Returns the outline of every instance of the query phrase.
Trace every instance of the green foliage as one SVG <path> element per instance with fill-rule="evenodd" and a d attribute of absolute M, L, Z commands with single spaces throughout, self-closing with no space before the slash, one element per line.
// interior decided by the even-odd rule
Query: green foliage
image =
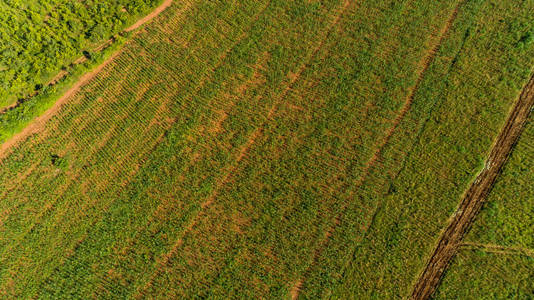
<path fill-rule="evenodd" d="M 534 258 L 515 253 L 497 253 L 487 252 L 480 250 L 462 250 L 454 259 L 446 273 L 439 288 L 433 298 L 446 300 L 453 299 L 464 299 L 468 300 L 491 299 L 505 300 L 510 299 L 531 299 L 534 294 L 534 283 L 532 279 L 534 276 Z"/>
<path fill-rule="evenodd" d="M 534 47 L 530 46 L 520 49 L 516 45 L 518 39 L 531 29 L 534 18 L 531 13 L 534 8 L 534 1 L 525 1 L 518 5 L 511 1 L 465 1 L 459 8 L 458 15 L 422 82 L 407 115 L 382 152 L 379 167 L 373 169 L 360 188 L 355 189 L 352 203 L 320 261 L 310 272 L 309 284 L 304 286 L 304 295 L 313 298 L 327 297 L 349 299 L 383 298 L 387 299 L 404 298 L 410 294 L 413 284 L 433 250 L 440 232 L 446 225 L 466 189 L 479 171 L 510 109 L 532 72 Z M 360 210 L 364 199 L 372 205 L 369 216 L 362 221 Z M 530 208 L 522 213 L 509 210 L 520 218 L 531 213 Z M 509 197 L 514 203 L 517 197 Z"/>
<path fill-rule="evenodd" d="M 11 109 L 0 115 L 0 143 L 4 142 L 20 131 L 37 117 L 42 114 L 52 106 L 56 101 L 65 92 L 84 74 L 100 64 L 107 58 L 123 46 L 127 39 L 120 36 L 118 36 L 113 44 L 104 50 L 96 52 L 92 51 L 90 54 L 91 59 L 82 64 L 72 66 L 69 70 L 69 74 L 62 80 L 52 86 L 44 86 L 35 97 L 33 96 L 13 109 Z"/>
<path fill-rule="evenodd" d="M 0 73 L 0 108 L 8 105 L 20 98 L 26 97 L 33 92 L 36 86 L 43 85 L 59 72 L 61 68 L 68 65 L 81 55 L 82 51 L 96 46 L 104 40 L 117 33 L 160 2 L 162 0 L 89 0 L 85 1 L 71 0 L 32 0 L 26 1 L 0 0 Z"/>

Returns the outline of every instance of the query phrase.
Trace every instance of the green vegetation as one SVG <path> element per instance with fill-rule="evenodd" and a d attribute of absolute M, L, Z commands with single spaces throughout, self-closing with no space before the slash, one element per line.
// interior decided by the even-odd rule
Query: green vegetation
<path fill-rule="evenodd" d="M 507 164 L 492 191 L 485 206 L 466 239 L 466 243 L 476 244 L 481 246 L 462 250 L 449 269 L 436 295 L 436 299 L 480 299 L 484 298 L 511 299 L 530 299 L 534 293 L 534 283 L 532 279 L 534 275 L 534 229 L 532 225 L 534 221 L 534 172 L 534 158 L 533 153 L 534 141 L 534 124 L 532 115 L 530 120 Z"/>
<path fill-rule="evenodd" d="M 82 50 L 90 50 L 120 31 L 161 2 L 160 0 L 88 0 L 84 1 L 72 0 L 32 0 L 22 1 L 0 0 L 0 81 L 0 107 L 5 107 L 20 98 L 26 97 L 35 90 L 43 86 L 63 68 L 67 66 L 82 55 Z"/>
<path fill-rule="evenodd" d="M 529 41 L 534 22 L 534 1 L 406 1 L 384 0 L 362 1 L 329 0 L 215 1 L 177 1 L 131 40 L 101 72 L 68 100 L 45 126 L 10 149 L 0 163 L 0 295 L 6 298 L 236 298 L 288 298 L 298 293 L 302 298 L 391 299 L 406 297 L 449 216 L 481 166 L 512 105 L 534 66 L 534 44 Z M 0 139 L 6 139 L 54 101 L 50 95 L 45 102 L 30 101 L 1 117 Z M 463 266 L 491 259 L 476 253 L 478 261 L 462 260 Z M 528 268 L 530 262 L 522 258 L 516 263 Z M 454 276 L 446 282 L 457 284 Z"/>
<path fill-rule="evenodd" d="M 492 253 L 479 250 L 468 250 L 459 252 L 453 263 L 449 268 L 439 288 L 433 299 L 464 299 L 468 300 L 475 299 L 531 299 L 534 292 L 534 287 L 532 281 L 534 274 L 534 259 L 524 256 L 512 254 Z"/>
<path fill-rule="evenodd" d="M 452 25 L 449 37 L 443 41 L 436 58 L 426 74 L 416 95 L 411 109 L 383 152 L 381 164 L 372 170 L 370 176 L 352 196 L 352 203 L 316 267 L 312 268 L 309 283 L 304 289 L 309 297 L 357 298 L 399 298 L 409 296 L 412 287 L 434 247 L 440 232 L 455 209 L 465 191 L 479 170 L 511 107 L 532 71 L 534 48 L 516 47 L 523 34 L 531 29 L 534 19 L 531 12 L 534 7 L 534 1 L 526 1 L 519 4 L 503 1 L 467 1 L 459 6 L 458 16 Z M 372 207 L 364 222 L 360 221 L 362 201 Z"/>
<path fill-rule="evenodd" d="M 489 197 L 487 203 L 467 237 L 467 241 L 501 245 L 513 247 L 522 247 L 534 249 L 534 229 L 532 225 L 534 221 L 534 175 L 534 162 L 533 158 L 534 152 L 534 116 L 531 115 L 530 119 L 521 137 Z"/>

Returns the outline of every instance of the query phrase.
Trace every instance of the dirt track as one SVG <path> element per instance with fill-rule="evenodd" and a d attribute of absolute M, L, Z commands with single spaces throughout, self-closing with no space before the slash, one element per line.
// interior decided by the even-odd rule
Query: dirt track
<path fill-rule="evenodd" d="M 468 242 L 463 242 L 460 246 L 461 249 L 480 250 L 490 253 L 510 255 L 521 255 L 529 257 L 534 258 L 534 251 L 530 249 L 523 247 L 509 247 L 500 245 L 492 244 L 488 244 Z"/>
<path fill-rule="evenodd" d="M 438 31 L 434 33 L 437 38 L 430 48 L 426 52 L 418 69 L 416 83 L 408 91 L 404 104 L 393 121 L 392 125 L 386 132 L 383 140 L 377 146 L 375 151 L 364 167 L 361 177 L 354 185 L 358 190 L 367 178 L 371 169 L 379 160 L 383 150 L 412 106 L 415 96 L 424 77 L 428 69 L 434 60 L 444 40 L 448 35 L 448 33 L 458 14 L 459 8 L 463 1 L 459 1 L 457 5 L 453 10 L 446 22 Z M 290 289 L 291 300 L 298 299 L 301 291 L 308 277 L 312 267 L 316 265 L 319 258 L 322 253 L 328 245 L 330 238 L 336 229 L 340 224 L 349 203 L 345 203 L 336 216 L 333 223 L 325 232 L 324 238 L 320 242 L 318 247 L 314 250 L 311 264 L 304 272 L 304 273 Z"/>
<path fill-rule="evenodd" d="M 75 94 L 78 90 L 98 73 L 116 57 L 121 52 L 119 51 L 114 54 L 93 70 L 85 74 L 66 92 L 56 101 L 52 107 L 48 109 L 45 113 L 38 117 L 34 120 L 20 132 L 15 135 L 0 146 L 0 159 L 5 158 L 13 146 L 25 140 L 29 136 L 40 131 L 51 117 L 56 114 L 63 104 L 67 102 L 71 96 Z"/>
<path fill-rule="evenodd" d="M 441 235 L 434 251 L 417 281 L 412 292 L 411 299 L 428 299 L 433 293 L 439 284 L 441 278 L 450 262 L 455 255 L 465 234 L 479 212 L 501 170 L 519 137 L 525 125 L 531 110 L 534 105 L 534 75 L 524 88 L 519 98 L 515 104 L 495 142 L 487 159 L 484 168 L 479 174 L 466 192 L 461 202 L 446 228 Z"/>

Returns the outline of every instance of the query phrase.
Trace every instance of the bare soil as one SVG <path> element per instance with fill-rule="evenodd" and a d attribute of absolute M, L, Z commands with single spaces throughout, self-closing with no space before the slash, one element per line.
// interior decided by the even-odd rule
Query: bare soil
<path fill-rule="evenodd" d="M 444 273 L 462 242 L 464 236 L 482 207 L 497 178 L 506 162 L 526 123 L 530 112 L 534 105 L 534 75 L 524 88 L 520 96 L 509 115 L 507 120 L 491 150 L 484 167 L 466 192 L 457 209 L 451 218 L 449 223 L 440 236 L 437 245 L 414 286 L 410 299 L 428 299 L 435 291 Z"/>

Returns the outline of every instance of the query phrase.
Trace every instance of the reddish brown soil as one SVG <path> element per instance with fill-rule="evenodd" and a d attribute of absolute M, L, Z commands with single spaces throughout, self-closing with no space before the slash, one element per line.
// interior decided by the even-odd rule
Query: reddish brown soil
<path fill-rule="evenodd" d="M 484 168 L 479 174 L 466 192 L 458 208 L 451 218 L 450 222 L 440 236 L 437 245 L 415 285 L 410 299 L 428 299 L 433 293 L 439 284 L 441 279 L 451 260 L 455 256 L 465 234 L 479 212 L 501 170 L 519 137 L 534 105 L 534 75 L 523 90 L 518 100 L 515 104 L 506 122 L 492 148 Z"/>

